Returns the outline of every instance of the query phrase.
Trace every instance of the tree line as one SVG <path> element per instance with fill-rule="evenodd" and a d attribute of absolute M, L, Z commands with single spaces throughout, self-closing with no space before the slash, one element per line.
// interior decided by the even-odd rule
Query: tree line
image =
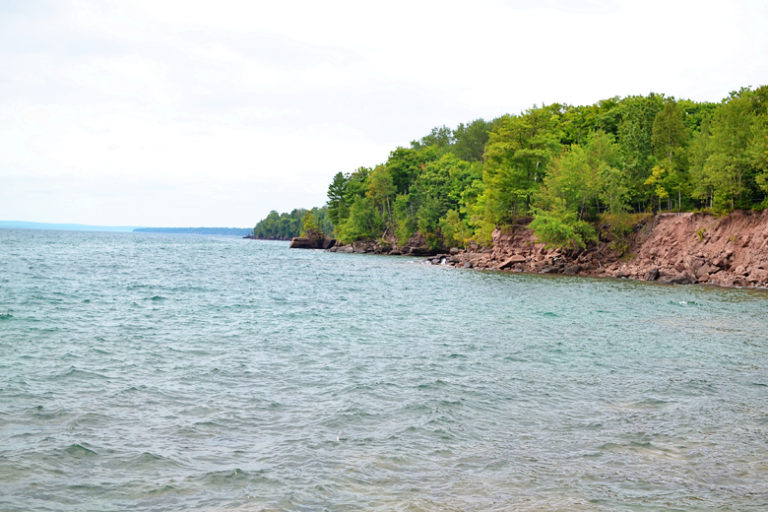
<path fill-rule="evenodd" d="M 316 207 L 309 210 L 301 208 L 295 209 L 288 213 L 279 213 L 273 210 L 263 219 L 257 223 L 253 230 L 253 238 L 276 240 L 289 240 L 304 234 L 310 219 L 313 223 L 314 229 L 329 235 L 333 232 L 334 228 L 327 215 L 327 207 L 318 208 Z"/>
<path fill-rule="evenodd" d="M 394 149 L 385 163 L 335 175 L 328 188 L 328 203 L 321 209 L 293 211 L 302 218 L 310 214 L 315 226 L 345 243 L 363 239 L 403 244 L 415 234 L 420 234 L 432 248 L 463 246 L 472 241 L 487 244 L 494 229 L 525 220 L 540 239 L 555 246 L 582 247 L 596 239 L 595 225 L 598 220 L 618 225 L 633 213 L 705 209 L 719 214 L 738 209 L 762 209 L 768 205 L 768 85 L 753 89 L 743 87 L 718 103 L 681 100 L 654 93 L 644 96 L 615 97 L 585 106 L 558 104 L 536 106 L 516 115 L 504 115 L 490 121 L 479 119 L 452 129 L 442 125 L 409 146 Z M 274 212 L 257 227 L 269 219 L 280 224 L 283 217 Z"/>

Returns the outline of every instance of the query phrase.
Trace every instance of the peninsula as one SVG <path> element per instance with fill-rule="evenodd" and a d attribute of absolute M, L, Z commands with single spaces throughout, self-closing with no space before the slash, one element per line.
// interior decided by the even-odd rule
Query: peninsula
<path fill-rule="evenodd" d="M 479 119 L 452 129 L 442 125 L 408 147 L 396 147 L 383 164 L 335 174 L 329 186 L 327 205 L 305 212 L 302 225 L 313 226 L 339 243 L 331 250 L 421 255 L 446 253 L 445 263 L 516 271 L 557 272 L 679 282 L 701 282 L 730 286 L 766 286 L 766 237 L 764 208 L 768 207 L 768 86 L 735 90 L 720 102 L 700 102 L 657 94 L 609 98 L 584 107 L 559 104 L 536 106 L 515 115 L 508 114 L 489 121 Z"/>

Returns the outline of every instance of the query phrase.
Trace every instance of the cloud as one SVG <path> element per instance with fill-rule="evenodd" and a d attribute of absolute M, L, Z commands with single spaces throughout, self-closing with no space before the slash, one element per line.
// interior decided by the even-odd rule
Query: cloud
<path fill-rule="evenodd" d="M 590 103 L 606 97 L 655 91 L 700 100 L 718 100 L 741 85 L 758 85 L 768 70 L 764 53 L 768 40 L 762 27 L 768 10 L 760 3 L 550 1 L 542 2 L 392 2 L 373 4 L 362 2 L 132 2 L 110 3 L 91 1 L 2 3 L 0 20 L 0 218 L 109 224 L 251 225 L 270 210 L 321 205 L 332 174 L 385 161 L 389 150 L 427 134 L 431 127 L 493 117 L 548 102 Z"/>

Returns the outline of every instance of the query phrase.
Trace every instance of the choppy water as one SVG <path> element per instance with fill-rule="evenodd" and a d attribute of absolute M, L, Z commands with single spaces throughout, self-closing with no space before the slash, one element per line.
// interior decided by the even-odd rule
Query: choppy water
<path fill-rule="evenodd" d="M 411 259 L 290 250 L 285 243 L 175 235 L 80 233 L 0 230 L 0 511 L 237 510 L 421 511 L 526 510 L 612 511 L 713 510 L 768 510 L 768 294 L 757 292 L 575 278 L 492 274 L 428 266 Z"/>

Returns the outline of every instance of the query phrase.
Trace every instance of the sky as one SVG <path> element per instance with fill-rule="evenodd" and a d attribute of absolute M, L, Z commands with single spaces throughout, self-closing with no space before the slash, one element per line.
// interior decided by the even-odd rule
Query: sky
<path fill-rule="evenodd" d="M 589 104 L 608 97 L 656 92 L 679 98 L 719 101 L 736 88 L 768 84 L 768 2 L 544 0 L 534 1 L 285 1 L 68 1 L 0 0 L 0 220 L 146 226 L 252 226 L 270 211 L 323 205 L 332 175 L 385 162 L 390 151 L 428 134 L 432 127 L 492 118 L 547 103 Z"/>

